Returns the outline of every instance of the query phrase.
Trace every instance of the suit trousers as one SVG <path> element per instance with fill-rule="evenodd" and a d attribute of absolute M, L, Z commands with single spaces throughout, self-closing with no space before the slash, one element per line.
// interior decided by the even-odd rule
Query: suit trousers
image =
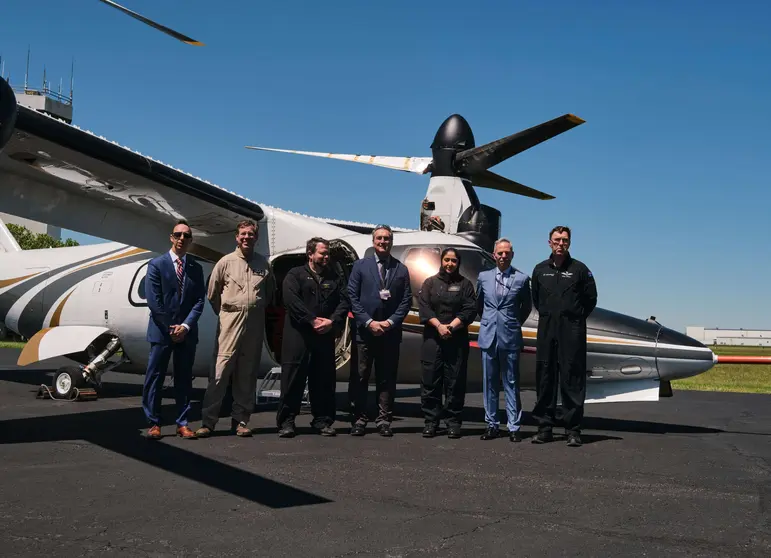
<path fill-rule="evenodd" d="M 396 380 L 400 351 L 400 341 L 387 334 L 367 341 L 354 341 L 350 360 L 349 395 L 353 408 L 353 422 L 360 425 L 366 426 L 369 420 L 367 413 L 367 400 L 370 376 L 374 364 L 378 409 L 378 415 L 375 422 L 377 426 L 384 424 L 391 424 L 393 417 L 393 407 L 396 385 Z"/>
<path fill-rule="evenodd" d="M 147 420 L 152 425 L 161 425 L 162 390 L 169 362 L 173 353 L 174 361 L 174 385 L 177 413 L 177 417 L 175 421 L 178 426 L 184 426 L 188 424 L 188 416 L 190 409 L 190 400 L 192 388 L 192 369 L 195 357 L 197 343 L 186 340 L 180 343 L 151 343 L 148 366 L 144 382 L 142 400 L 142 407 Z"/>
<path fill-rule="evenodd" d="M 519 361 L 520 349 L 512 350 L 499 349 L 495 340 L 490 348 L 482 350 L 483 382 L 485 420 L 489 427 L 498 429 L 499 423 L 497 416 L 499 405 L 499 385 L 502 380 L 504 392 L 509 431 L 516 431 L 520 429 L 522 412 L 519 384 Z"/>

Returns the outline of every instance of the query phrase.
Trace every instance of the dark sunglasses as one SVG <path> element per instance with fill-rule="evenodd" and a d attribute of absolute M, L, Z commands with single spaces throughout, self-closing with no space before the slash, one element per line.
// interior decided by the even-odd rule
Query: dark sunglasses
<path fill-rule="evenodd" d="M 175 239 L 180 239 L 178 238 L 185 237 L 183 238 L 188 239 L 192 238 L 192 233 L 186 232 L 173 232 L 172 235 Z"/>

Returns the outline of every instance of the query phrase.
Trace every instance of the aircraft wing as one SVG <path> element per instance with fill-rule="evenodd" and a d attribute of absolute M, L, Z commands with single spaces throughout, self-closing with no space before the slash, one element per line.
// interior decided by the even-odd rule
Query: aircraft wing
<path fill-rule="evenodd" d="M 16 104 L 12 91 L 6 82 L 0 78 L 0 182 L 3 196 L 2 207 L 4 212 L 154 251 L 164 251 L 169 249 L 169 234 L 177 220 L 185 218 L 193 228 L 195 244 L 190 252 L 206 259 L 215 259 L 234 249 L 234 233 L 237 222 L 247 218 L 264 222 L 266 210 L 255 202 L 206 181 L 59 120 Z M 260 235 L 260 245 L 269 242 L 266 235 Z"/>

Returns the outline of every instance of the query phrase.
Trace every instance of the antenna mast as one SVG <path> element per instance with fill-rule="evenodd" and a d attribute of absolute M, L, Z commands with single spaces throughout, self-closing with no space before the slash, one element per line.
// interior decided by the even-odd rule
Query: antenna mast
<path fill-rule="evenodd" d="M 29 80 L 30 59 L 31 49 L 28 45 L 24 84 L 23 88 L 12 87 L 18 104 L 32 110 L 43 113 L 71 124 L 73 113 L 73 103 L 72 96 L 74 77 L 74 57 L 72 62 L 70 84 L 70 97 L 62 95 L 62 81 L 60 78 L 59 93 L 53 91 L 47 79 L 47 68 L 44 64 L 42 88 L 31 87 Z M 0 59 L 0 75 L 4 74 L 4 60 Z M 10 74 L 8 80 L 10 85 Z"/>

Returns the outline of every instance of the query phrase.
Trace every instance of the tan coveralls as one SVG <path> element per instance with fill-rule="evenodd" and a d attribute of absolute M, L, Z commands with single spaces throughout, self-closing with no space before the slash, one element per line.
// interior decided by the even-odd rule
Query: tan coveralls
<path fill-rule="evenodd" d="M 232 418 L 237 422 L 248 422 L 254 407 L 256 385 L 265 332 L 265 306 L 273 301 L 275 289 L 275 279 L 267 259 L 255 251 L 248 261 L 237 247 L 236 250 L 220 259 L 214 266 L 209 283 L 208 298 L 214 311 L 218 316 L 218 322 L 215 365 L 212 371 L 202 405 L 202 425 L 213 430 L 218 420 L 222 402 L 231 378 L 233 399 Z"/>

